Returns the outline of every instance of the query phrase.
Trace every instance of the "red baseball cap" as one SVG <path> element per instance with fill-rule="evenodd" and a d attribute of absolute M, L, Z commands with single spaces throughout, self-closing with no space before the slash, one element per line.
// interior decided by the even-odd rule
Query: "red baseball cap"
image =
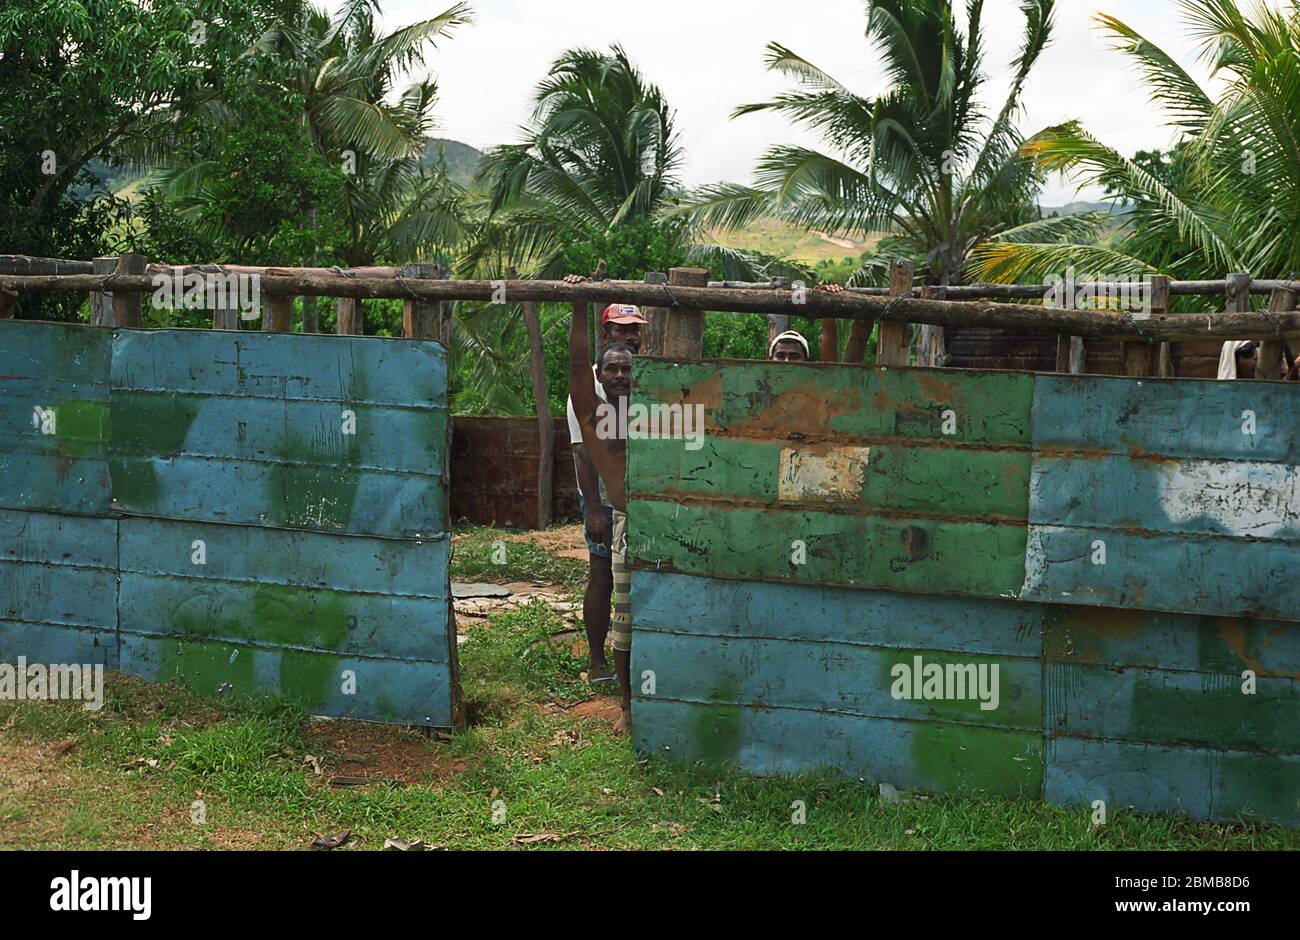
<path fill-rule="evenodd" d="M 609 323 L 627 324 L 636 323 L 649 323 L 637 306 L 628 304 L 610 304 L 604 309 L 601 319 L 602 324 Z"/>

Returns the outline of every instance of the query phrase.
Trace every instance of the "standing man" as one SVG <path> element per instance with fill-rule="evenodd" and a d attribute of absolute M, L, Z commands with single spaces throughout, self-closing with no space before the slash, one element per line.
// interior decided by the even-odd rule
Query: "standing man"
<path fill-rule="evenodd" d="M 626 427 L 618 425 L 619 403 L 629 393 L 633 350 L 627 343 L 614 342 L 602 350 L 597 366 L 608 400 L 602 403 L 596 392 L 596 375 L 588 365 L 587 304 L 574 302 L 569 340 L 570 397 L 586 455 L 590 457 L 605 488 L 612 510 L 610 553 L 615 607 L 610 626 L 610 634 L 621 695 L 622 714 L 614 729 L 615 734 L 631 733 L 630 649 L 631 645 L 630 572 L 626 564 Z M 566 278 L 572 284 L 578 280 Z"/>
<path fill-rule="evenodd" d="M 583 618 L 589 646 L 588 681 L 592 683 L 612 682 L 615 677 L 610 671 L 604 648 L 611 621 L 610 613 L 614 584 L 610 551 L 613 511 L 605 485 L 583 441 L 581 430 L 571 396 L 567 403 L 568 422 L 586 541 L 589 552 L 589 577 L 583 600 Z M 648 322 L 639 309 L 632 305 L 611 304 L 604 309 L 601 319 L 602 347 L 607 348 L 616 343 L 625 344 L 634 355 L 640 348 L 642 326 Z M 627 365 L 627 374 L 623 375 L 623 356 L 618 356 L 612 369 L 601 361 L 592 367 L 595 394 L 599 402 L 610 401 L 606 381 L 619 385 L 623 397 L 630 381 L 630 356 Z M 571 275 L 565 278 L 566 283 L 579 283 L 589 279 L 583 276 Z"/>

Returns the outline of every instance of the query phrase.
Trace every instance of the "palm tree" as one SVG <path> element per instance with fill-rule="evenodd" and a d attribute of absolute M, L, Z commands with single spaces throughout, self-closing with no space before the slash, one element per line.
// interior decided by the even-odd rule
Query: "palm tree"
<path fill-rule="evenodd" d="M 350 0 L 334 15 L 303 0 L 286 0 L 247 52 L 243 65 L 254 82 L 300 104 L 304 142 L 326 166 L 342 168 L 342 260 L 350 266 L 424 258 L 449 261 L 449 248 L 462 236 L 465 192 L 441 172 L 427 168 L 421 158 L 427 135 L 432 131 L 437 89 L 433 78 L 419 79 L 398 93 L 395 82 L 403 72 L 423 66 L 427 48 L 473 18 L 468 5 L 459 2 L 439 15 L 380 36 L 375 31 L 376 0 Z M 214 161 L 201 159 L 178 162 L 156 175 L 162 187 L 197 224 L 209 199 Z M 215 127 L 232 126 L 242 119 L 236 108 L 217 100 L 208 115 Z M 315 297 L 304 298 L 304 326 L 315 330 Z M 308 210 L 314 230 L 318 208 L 314 200 Z M 310 262 L 319 261 L 314 247 Z"/>
<path fill-rule="evenodd" d="M 681 186 L 678 175 L 684 157 L 674 122 L 674 114 L 660 89 L 645 79 L 620 46 L 614 44 L 607 53 L 581 48 L 565 52 L 552 64 L 549 75 L 536 89 L 533 112 L 520 142 L 492 148 L 484 155 L 477 181 L 486 189 L 485 221 L 463 261 L 463 270 L 497 274 L 511 263 L 545 278 L 561 275 L 560 254 L 565 239 L 576 233 L 608 232 L 624 224 L 658 219 L 670 207 Z M 687 244 L 693 231 L 681 230 L 688 260 L 714 264 L 729 277 L 753 275 L 755 266 L 746 254 L 711 245 Z"/>
<path fill-rule="evenodd" d="M 950 0 L 869 0 L 865 36 L 878 52 L 891 85 L 874 99 L 861 96 L 779 42 L 768 44 L 767 68 L 794 79 L 799 87 L 770 101 L 741 106 L 733 117 L 769 110 L 785 114 L 797 124 L 820 134 L 829 148 L 826 152 L 798 146 L 773 146 L 759 159 L 752 187 L 723 182 L 695 192 L 683 210 L 706 225 L 739 228 L 770 215 L 815 231 L 863 240 L 872 233 L 889 232 L 896 236 L 893 244 L 919 261 L 921 277 L 935 285 L 961 284 L 972 247 L 995 236 L 1020 237 L 1034 230 L 1058 231 L 1078 223 L 1038 219 L 1035 200 L 1039 178 L 1033 166 L 1016 153 L 1022 140 L 1014 124 L 1025 82 L 1050 38 L 1055 0 L 1020 0 L 1027 25 L 1008 94 L 996 114 L 985 113 L 978 96 L 984 84 L 983 0 L 968 0 L 966 33 L 957 24 Z M 869 283 L 879 278 L 882 266 L 867 264 L 852 275 L 850 283 Z"/>
<path fill-rule="evenodd" d="M 1041 279 L 1070 266 L 1114 276 L 1161 272 L 1180 278 L 1220 277 L 1234 270 L 1281 276 L 1300 269 L 1300 10 L 1294 2 L 1286 13 L 1261 3 L 1248 16 L 1236 0 L 1181 0 L 1180 7 L 1222 92 L 1216 100 L 1167 53 L 1113 16 L 1101 15 L 1096 19 L 1143 74 L 1153 101 L 1164 109 L 1180 137 L 1169 166 L 1153 165 L 1148 155 L 1126 158 L 1094 137 L 1076 120 L 1043 130 L 1025 143 L 1022 150 L 1044 170 L 1069 172 L 1079 183 L 1104 185 L 1113 196 L 1130 204 L 1124 230 L 1108 243 L 1097 243 L 1095 232 L 1084 231 L 1068 242 L 1030 240 L 1023 243 L 982 245 L 975 255 L 980 275 L 1000 280 Z"/>

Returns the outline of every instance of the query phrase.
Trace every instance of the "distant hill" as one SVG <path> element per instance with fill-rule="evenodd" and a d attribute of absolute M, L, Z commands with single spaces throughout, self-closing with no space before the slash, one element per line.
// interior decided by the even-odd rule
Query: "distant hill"
<path fill-rule="evenodd" d="M 426 143 L 423 158 L 425 162 L 433 164 L 445 163 L 449 177 L 461 186 L 470 186 L 483 155 L 481 151 L 467 144 L 455 140 L 440 138 L 430 138 Z"/>
<path fill-rule="evenodd" d="M 1044 216 L 1050 216 L 1054 213 L 1061 216 L 1079 214 L 1090 212 L 1100 212 L 1108 214 L 1115 214 L 1127 211 L 1129 207 L 1127 204 L 1104 201 L 1097 202 L 1075 201 L 1062 206 L 1039 206 L 1040 210 Z"/>

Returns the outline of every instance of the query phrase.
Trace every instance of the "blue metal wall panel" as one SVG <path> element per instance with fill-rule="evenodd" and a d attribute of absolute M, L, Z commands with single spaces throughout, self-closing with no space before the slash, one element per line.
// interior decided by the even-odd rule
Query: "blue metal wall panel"
<path fill-rule="evenodd" d="M 106 452 L 109 433 L 108 408 L 111 337 L 108 331 L 58 324 L 6 320 L 0 343 L 0 425 L 5 431 L 0 440 L 0 508 L 25 509 L 100 515 L 108 513 L 110 496 Z M 53 424 L 33 421 L 36 408 L 53 413 Z"/>
<path fill-rule="evenodd" d="M 1 323 L 0 333 L 1 418 L 20 422 L 16 443 L 0 451 L 0 470 L 18 483 L 0 503 L 0 660 L 100 661 L 153 680 L 176 678 L 212 692 L 282 692 L 325 714 L 446 726 L 454 722 L 458 699 L 454 625 L 450 618 L 446 478 L 448 436 L 445 350 L 431 342 L 230 332 L 106 330 L 39 323 Z M 42 436 L 30 423 L 32 407 L 48 405 L 57 413 L 58 434 Z M 100 518 L 34 512 L 46 508 Z"/>

